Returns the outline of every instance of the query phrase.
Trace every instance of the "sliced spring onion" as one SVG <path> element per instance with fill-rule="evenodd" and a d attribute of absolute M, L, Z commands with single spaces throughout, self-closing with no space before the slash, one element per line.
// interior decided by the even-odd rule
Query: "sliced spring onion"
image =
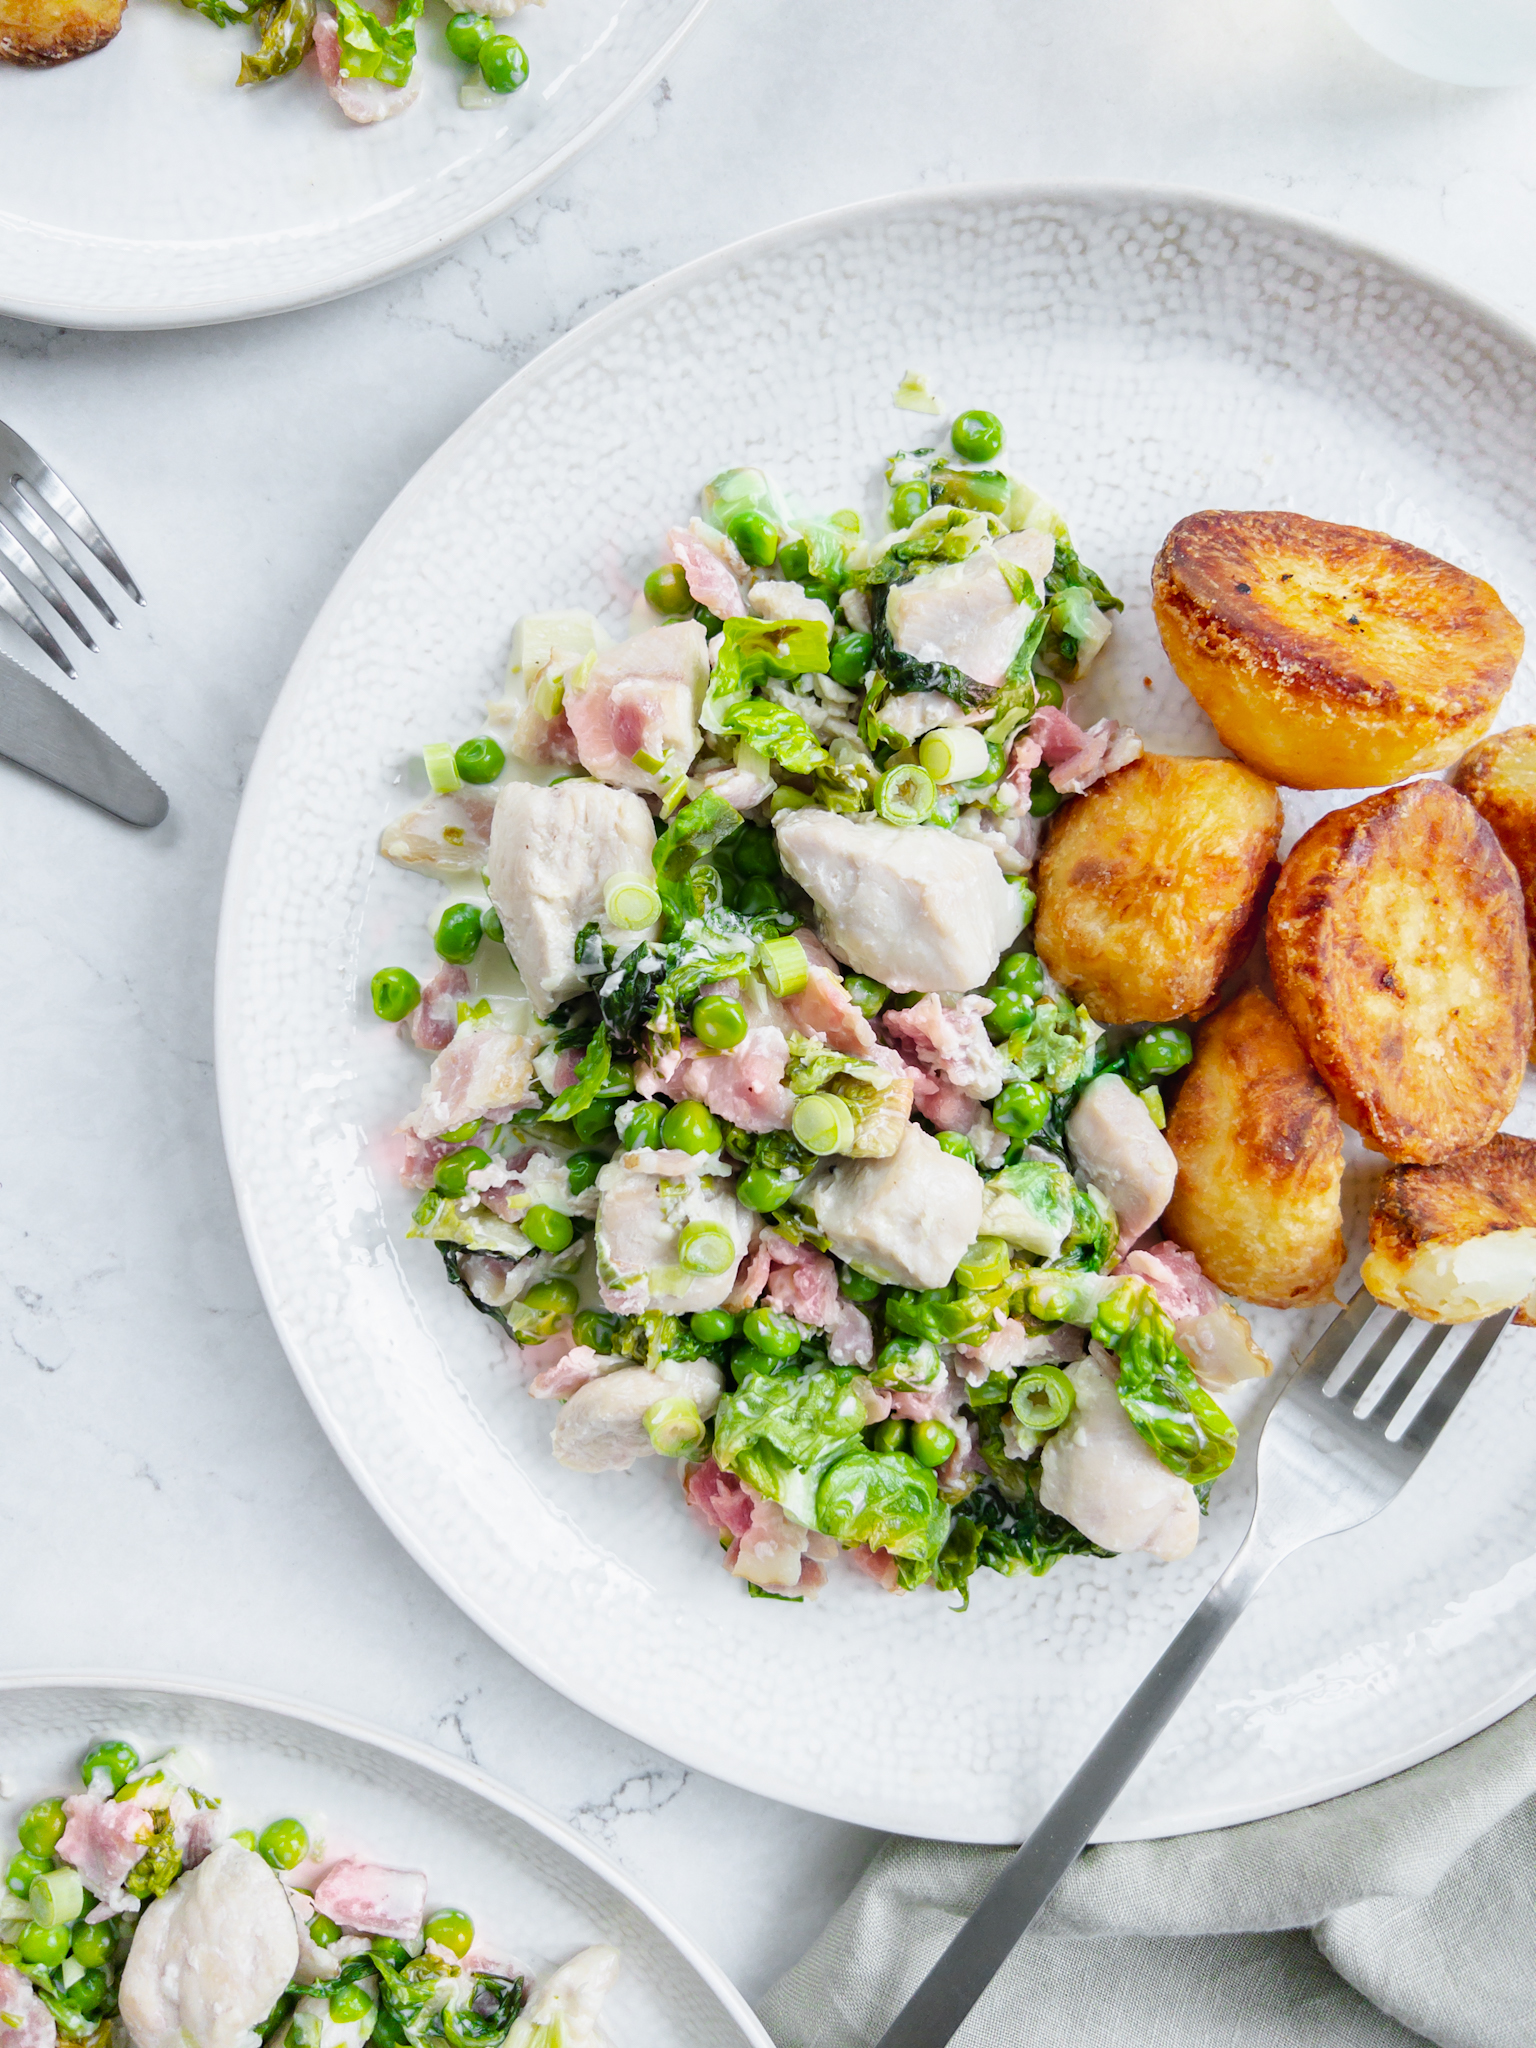
<path fill-rule="evenodd" d="M 739 772 L 750 775 L 761 781 L 772 781 L 770 758 L 743 739 L 736 748 L 735 765 Z"/>
<path fill-rule="evenodd" d="M 695 1402 L 685 1394 L 663 1398 L 644 1412 L 643 1422 L 654 1448 L 661 1455 L 671 1457 L 688 1456 L 703 1445 L 704 1426 Z"/>
<path fill-rule="evenodd" d="M 635 931 L 644 929 L 656 921 L 661 911 L 661 900 L 657 891 L 648 878 L 637 872 L 625 871 L 609 877 L 604 886 L 604 908 L 610 922 L 620 930 Z"/>
<path fill-rule="evenodd" d="M 437 795 L 451 793 L 460 787 L 461 779 L 455 758 L 455 749 L 445 741 L 425 744 L 422 751 L 423 760 L 430 786 Z"/>
<path fill-rule="evenodd" d="M 545 676 L 536 687 L 533 694 L 533 707 L 539 716 L 550 722 L 558 716 L 563 706 L 564 688 L 564 675 Z"/>
<path fill-rule="evenodd" d="M 721 1274 L 736 1263 L 736 1249 L 730 1233 L 717 1223 L 697 1222 L 685 1226 L 679 1237 L 679 1262 L 690 1272 L 709 1275 Z"/>
<path fill-rule="evenodd" d="M 847 1104 L 839 1097 L 825 1093 L 815 1093 L 798 1102 L 793 1112 L 792 1127 L 794 1137 L 810 1151 L 820 1156 L 838 1153 L 846 1154 L 850 1150 L 855 1134 L 855 1121 Z"/>
<path fill-rule="evenodd" d="M 769 805 L 770 816 L 776 816 L 782 811 L 810 806 L 814 801 L 812 796 L 789 785 L 783 785 L 776 789 Z"/>
<path fill-rule="evenodd" d="M 770 992 L 777 997 L 793 996 L 805 988 L 808 980 L 808 961 L 803 947 L 798 939 L 791 936 L 764 942 L 760 947 L 757 959 L 758 970 Z"/>
<path fill-rule="evenodd" d="M 1154 1124 L 1160 1130 L 1166 1129 L 1166 1109 L 1160 1088 L 1154 1082 L 1140 1091 L 1140 1098 L 1146 1106 Z"/>
<path fill-rule="evenodd" d="M 980 1291 L 997 1287 L 1007 1278 L 1010 1268 L 1009 1247 L 1004 1240 L 994 1237 L 980 1237 L 969 1246 L 956 1267 L 955 1277 L 967 1290 Z"/>
<path fill-rule="evenodd" d="M 1055 1364 L 1041 1364 L 1025 1370 L 1014 1384 L 1010 1400 L 1015 1417 L 1029 1429 L 1050 1430 L 1059 1428 L 1067 1419 L 1075 1405 L 1076 1393 L 1070 1378 Z"/>
<path fill-rule="evenodd" d="M 688 795 L 688 786 L 686 777 L 678 776 L 666 785 L 662 793 L 661 806 L 661 815 L 663 819 L 669 819 Z"/>
<path fill-rule="evenodd" d="M 30 1886 L 28 1898 L 35 1924 L 44 1928 L 64 1926 L 78 1918 L 85 1909 L 82 1883 L 74 1868 L 62 1867 L 34 1877 Z"/>
<path fill-rule="evenodd" d="M 482 110 L 504 104 L 504 97 L 492 91 L 478 76 L 477 77 L 459 86 L 459 101 L 461 108 L 468 110 Z"/>
<path fill-rule="evenodd" d="M 875 792 L 876 809 L 883 820 L 892 825 L 916 825 L 924 821 L 934 810 L 936 799 L 935 783 L 927 770 L 913 763 L 889 769 L 881 778 Z"/>
<path fill-rule="evenodd" d="M 969 726 L 950 726 L 927 733 L 918 751 L 921 764 L 937 784 L 971 781 L 985 773 L 989 764 L 987 744 L 980 732 Z"/>
<path fill-rule="evenodd" d="M 649 774 L 661 774 L 667 765 L 664 757 L 658 757 L 644 749 L 638 749 L 632 757 L 634 764 Z"/>

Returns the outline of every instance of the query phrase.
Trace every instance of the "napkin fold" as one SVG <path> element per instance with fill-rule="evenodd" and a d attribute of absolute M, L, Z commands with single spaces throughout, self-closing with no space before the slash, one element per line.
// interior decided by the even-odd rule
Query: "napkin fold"
<path fill-rule="evenodd" d="M 955 2037 L 956 2048 L 1391 2048 L 1426 2039 L 1442 2048 L 1531 2048 L 1536 2041 L 1536 1700 L 1450 1751 L 1371 1787 L 1274 1819 L 1182 1837 L 1088 1849 Z M 779 2048 L 869 2048 L 978 1902 L 1008 1851 L 892 1838 L 876 1854 L 859 1884 L 810 1951 L 766 1995 L 760 2015 Z"/>

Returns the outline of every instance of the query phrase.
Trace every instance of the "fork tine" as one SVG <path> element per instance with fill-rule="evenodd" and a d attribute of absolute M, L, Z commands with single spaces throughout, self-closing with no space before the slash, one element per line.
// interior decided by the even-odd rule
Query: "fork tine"
<path fill-rule="evenodd" d="M 115 577 L 136 603 L 142 606 L 145 600 L 120 558 L 88 511 L 51 468 L 30 450 L 37 474 L 21 471 L 22 478 L 39 497 L 52 507 L 101 564 Z"/>
<path fill-rule="evenodd" d="M 1432 1445 L 1505 1330 L 1515 1312 L 1511 1309 L 1482 1321 L 1474 1331 L 1449 1369 L 1436 1386 L 1399 1441 L 1422 1454 Z M 1454 1326 L 1441 1326 L 1437 1333 L 1436 1349 Z"/>
<path fill-rule="evenodd" d="M 76 672 L 68 656 L 48 628 L 11 571 L 0 560 L 0 606 L 70 678 L 76 679 Z"/>
<path fill-rule="evenodd" d="M 1364 1329 L 1378 1304 L 1363 1285 L 1327 1326 L 1299 1368 L 1299 1372 L 1320 1383 L 1328 1378 Z"/>
<path fill-rule="evenodd" d="M 1393 1422 L 1411 1400 L 1418 1386 L 1423 1382 L 1443 1347 L 1458 1326 L 1449 1324 L 1440 1324 L 1430 1328 L 1415 1347 L 1384 1393 L 1382 1402 L 1377 1405 L 1385 1418 L 1384 1427 L 1390 1431 Z"/>
<path fill-rule="evenodd" d="M 119 621 L 107 602 L 83 572 L 71 554 L 60 544 L 53 530 L 12 484 L 0 484 L 0 511 L 14 522 L 12 532 L 19 526 L 27 536 L 26 546 L 34 541 L 45 550 L 52 561 L 68 574 L 84 595 L 90 599 L 108 623 L 116 628 Z"/>
<path fill-rule="evenodd" d="M 0 555 L 33 584 L 86 647 L 94 651 L 96 643 L 71 606 L 46 556 L 39 557 L 22 546 L 4 523 L 0 520 Z"/>
<path fill-rule="evenodd" d="M 1367 1391 L 1379 1370 L 1394 1350 L 1411 1319 L 1406 1313 L 1398 1312 L 1392 1316 L 1337 1391 L 1335 1397 L 1341 1404 L 1353 1409 Z"/>

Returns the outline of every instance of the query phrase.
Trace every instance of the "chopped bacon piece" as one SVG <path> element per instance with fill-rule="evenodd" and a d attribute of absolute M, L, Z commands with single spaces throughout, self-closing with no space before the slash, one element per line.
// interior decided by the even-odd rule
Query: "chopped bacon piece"
<path fill-rule="evenodd" d="M 726 549 L 740 561 L 739 555 L 726 537 L 709 534 L 696 519 L 689 529 L 673 527 L 666 534 L 670 560 L 682 565 L 691 597 L 720 619 L 747 616 L 747 608 Z"/>
<path fill-rule="evenodd" d="M 436 1053 L 445 1049 L 452 1041 L 458 1026 L 458 1005 L 470 995 L 470 980 L 462 967 L 444 963 L 424 986 L 418 1004 L 405 1021 L 417 1048 Z"/>
<path fill-rule="evenodd" d="M 844 1555 L 855 1569 L 871 1578 L 887 1592 L 896 1593 L 900 1591 L 897 1560 L 889 1553 L 861 1545 L 847 1550 Z"/>
<path fill-rule="evenodd" d="M 717 1115 L 754 1134 L 788 1127 L 796 1099 L 782 1082 L 789 1056 L 785 1035 L 772 1025 L 751 1029 L 738 1045 L 727 1052 L 706 1054 L 696 1040 L 684 1040 L 684 1057 L 664 1085 L 675 1100 L 702 1100 Z"/>
<path fill-rule="evenodd" d="M 537 1346 L 522 1346 L 524 1364 L 538 1362 L 540 1367 L 527 1389 L 532 1398 L 565 1400 L 589 1382 L 625 1365 L 628 1361 L 619 1356 L 599 1353 L 590 1347 L 573 1344 L 568 1336 L 550 1339 Z M 561 1343 L 565 1347 L 557 1352 L 553 1347 Z"/>
<path fill-rule="evenodd" d="M 740 1267 L 731 1293 L 725 1305 L 731 1312 L 740 1313 L 755 1305 L 761 1294 L 773 1265 L 772 1252 L 761 1236 L 753 1245 Z"/>
<path fill-rule="evenodd" d="M 767 1247 L 774 1265 L 766 1284 L 767 1296 L 780 1311 L 805 1326 L 831 1329 L 838 1322 L 840 1311 L 836 1269 L 831 1258 L 804 1244 L 793 1243 L 771 1230 L 764 1230 L 758 1243 Z"/>
<path fill-rule="evenodd" d="M 38 1997 L 31 1981 L 12 1965 L 0 1962 L 0 2028 L 6 2048 L 53 2048 L 57 2038 L 56 2022 Z"/>
<path fill-rule="evenodd" d="M 529 1089 L 532 1065 L 528 1041 L 487 1019 L 469 1018 L 459 1027 L 451 1044 L 435 1059 L 419 1106 L 403 1127 L 423 1138 L 434 1138 L 471 1120 L 508 1121 L 518 1108 L 534 1100 Z"/>
<path fill-rule="evenodd" d="M 346 1858 L 330 1867 L 314 1890 L 314 1906 L 346 1930 L 409 1940 L 420 1937 L 428 1882 L 423 1872 L 395 1869 Z"/>
<path fill-rule="evenodd" d="M 153 1814 L 135 1801 L 99 1800 L 86 1793 L 70 1797 L 63 1802 L 67 1821 L 55 1853 L 76 1869 L 84 1887 L 114 1910 L 121 1909 L 120 1886 L 141 1856 L 154 1825 Z"/>
<path fill-rule="evenodd" d="M 1062 709 L 1045 706 L 1034 714 L 1029 727 L 1029 739 L 1039 743 L 1044 761 L 1051 766 L 1051 786 L 1062 793 L 1081 793 L 1104 776 L 1140 757 L 1144 746 L 1138 733 L 1114 720 L 1103 718 L 1085 732 Z"/>
<path fill-rule="evenodd" d="M 1008 1069 L 987 1034 L 984 1020 L 994 1006 L 988 998 L 969 993 L 947 1008 L 937 994 L 930 993 L 910 1008 L 889 1010 L 881 1019 L 888 1036 L 904 1045 L 908 1057 L 917 1061 L 929 1074 L 976 1101 L 991 1099 L 1001 1090 Z M 919 1099 L 924 1114 L 932 1114 Z"/>
<path fill-rule="evenodd" d="M 1219 1307 L 1223 1298 L 1202 1272 L 1193 1254 L 1168 1240 L 1149 1248 L 1130 1252 L 1114 1270 L 1117 1275 L 1133 1275 L 1147 1281 L 1169 1319 L 1176 1323 L 1208 1312 Z"/>
<path fill-rule="evenodd" d="M 701 1465 L 686 1471 L 684 1479 L 684 1496 L 709 1528 L 740 1537 L 751 1524 L 754 1500 L 740 1480 L 721 1469 L 711 1456 Z"/>
<path fill-rule="evenodd" d="M 837 1320 L 828 1325 L 828 1355 L 834 1365 L 850 1364 L 868 1365 L 873 1357 L 873 1330 L 868 1318 L 858 1306 L 839 1295 Z"/>
<path fill-rule="evenodd" d="M 796 1031 L 803 1035 L 821 1039 L 834 1049 L 853 1055 L 867 1055 L 877 1043 L 872 1025 L 850 998 L 840 974 L 814 934 L 802 929 L 796 935 L 806 951 L 808 966 L 806 987 L 791 998 L 782 999 L 782 1008 Z"/>

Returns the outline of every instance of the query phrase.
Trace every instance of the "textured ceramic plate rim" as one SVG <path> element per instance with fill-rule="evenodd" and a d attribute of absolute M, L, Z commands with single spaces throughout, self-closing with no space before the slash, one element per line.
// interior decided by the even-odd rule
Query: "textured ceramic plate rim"
<path fill-rule="evenodd" d="M 769 2036 L 724 1971 L 631 1877 L 548 1812 L 480 1771 L 376 1724 L 264 1690 L 204 1682 L 192 1677 L 148 1675 L 109 1670 L 68 1672 L 25 1671 L 0 1675 L 0 1707 L 11 1692 L 53 1690 L 80 1693 L 100 1689 L 198 1699 L 291 1720 L 389 1755 L 451 1782 L 534 1830 L 627 1900 L 700 1977 L 753 2048 L 774 2048 Z"/>
<path fill-rule="evenodd" d="M 1461 310 L 1523 354 L 1536 360 L 1536 333 L 1430 268 L 1408 261 L 1309 215 L 1199 188 L 1112 181 L 1065 179 L 949 185 L 881 195 L 794 220 L 727 244 L 649 281 L 583 321 L 514 373 L 476 408 L 406 483 L 349 560 L 301 645 L 274 705 L 252 764 L 232 841 L 221 907 L 215 982 L 215 1054 L 221 1118 L 229 1151 L 232 1051 L 230 906 L 246 885 L 257 838 L 256 815 L 275 783 L 277 757 L 312 660 L 351 600 L 354 579 L 361 581 L 415 505 L 513 387 L 536 380 L 648 303 L 804 237 L 851 228 L 913 206 L 1048 206 L 1056 201 L 1206 208 L 1227 216 L 1236 231 L 1256 221 L 1314 236 L 1357 263 L 1385 267 Z M 516 1643 L 514 1632 L 460 1585 L 453 1571 L 413 1534 L 347 1440 L 276 1306 L 278 1288 L 257 1240 L 245 1190 L 231 1162 L 231 1178 L 247 1249 L 276 1332 L 306 1397 L 351 1476 L 398 1541 L 474 1623 L 546 1683 L 612 1726 L 675 1755 L 654 1714 L 618 1712 L 620 1701 L 571 1684 L 549 1661 Z M 1535 1649 L 1524 1670 L 1491 1701 L 1365 1768 L 1317 1776 L 1298 1795 L 1206 1806 L 1171 1806 L 1150 1821 L 1104 1827 L 1093 1841 L 1157 1839 L 1233 1826 L 1300 1809 L 1366 1787 L 1457 1746 L 1536 1694 Z M 758 1794 L 860 1826 L 901 1825 L 873 1820 L 865 1807 L 806 1792 L 733 1750 L 690 1744 L 680 1760 Z M 967 1833 L 961 1840 L 996 1840 Z"/>
<path fill-rule="evenodd" d="M 691 10 L 629 84 L 558 150 L 457 224 L 414 239 L 406 248 L 318 282 L 313 288 L 248 299 L 230 298 L 209 305 L 191 298 L 173 306 L 122 305 L 103 307 L 75 299 L 9 298 L 0 279 L 0 314 L 44 325 L 56 325 L 92 331 L 155 331 L 222 324 L 326 304 L 417 268 L 457 244 L 533 195 L 612 128 L 646 91 L 697 24 L 712 0 L 695 0 Z"/>

